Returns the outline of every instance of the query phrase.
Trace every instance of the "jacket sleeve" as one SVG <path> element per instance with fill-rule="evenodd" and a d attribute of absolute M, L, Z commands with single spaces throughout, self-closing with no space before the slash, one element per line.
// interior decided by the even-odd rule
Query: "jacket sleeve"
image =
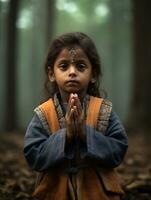
<path fill-rule="evenodd" d="M 109 124 L 106 133 L 104 134 L 96 130 L 92 127 L 88 126 L 85 127 L 86 141 L 86 143 L 81 145 L 82 148 L 81 153 L 81 158 L 85 158 L 87 157 L 99 161 L 100 165 L 104 167 L 109 167 L 113 168 L 119 165 L 122 161 L 124 157 L 128 147 L 128 140 L 124 129 L 118 117 L 115 113 L 116 112 L 112 112 L 109 120 Z"/>
<path fill-rule="evenodd" d="M 46 170 L 50 167 L 52 167 L 57 164 L 64 161 L 66 159 L 72 159 L 73 157 L 73 148 L 69 147 L 70 151 L 69 150 L 65 148 L 66 134 L 66 129 L 61 129 L 57 132 L 55 134 L 51 134 L 46 131 L 43 126 L 37 114 L 35 114 L 28 127 L 26 133 L 24 140 L 24 155 L 28 163 L 31 168 L 37 171 L 42 171 Z"/>

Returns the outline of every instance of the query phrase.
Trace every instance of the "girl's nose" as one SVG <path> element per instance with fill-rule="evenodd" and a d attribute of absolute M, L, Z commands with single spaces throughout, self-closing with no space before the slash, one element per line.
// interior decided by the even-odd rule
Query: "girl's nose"
<path fill-rule="evenodd" d="M 69 68 L 69 76 L 76 76 L 77 75 L 77 71 L 75 66 L 72 64 L 71 64 Z"/>

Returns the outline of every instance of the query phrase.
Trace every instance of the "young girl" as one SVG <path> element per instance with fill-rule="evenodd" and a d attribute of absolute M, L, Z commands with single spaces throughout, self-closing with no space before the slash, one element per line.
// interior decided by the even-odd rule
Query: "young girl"
<path fill-rule="evenodd" d="M 63 34 L 54 40 L 51 45 L 48 52 L 45 65 L 46 79 L 45 86 L 48 93 L 47 101 L 39 106 L 35 110 L 35 114 L 29 125 L 25 136 L 24 155 L 30 167 L 34 170 L 40 172 L 35 190 L 33 195 L 36 199 L 43 200 L 119 200 L 123 193 L 116 173 L 114 169 L 122 162 L 128 146 L 127 137 L 123 127 L 117 115 L 112 110 L 112 103 L 102 98 L 99 88 L 100 80 L 102 75 L 100 65 L 99 55 L 93 42 L 86 34 L 78 32 Z"/>

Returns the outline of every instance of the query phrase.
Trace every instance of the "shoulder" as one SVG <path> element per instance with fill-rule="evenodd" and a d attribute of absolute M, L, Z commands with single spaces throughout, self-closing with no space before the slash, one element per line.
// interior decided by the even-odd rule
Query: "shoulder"
<path fill-rule="evenodd" d="M 91 96 L 89 97 L 92 102 L 94 103 L 101 102 L 101 106 L 104 107 L 113 109 L 112 108 L 112 102 L 110 100 L 99 97 Z"/>
<path fill-rule="evenodd" d="M 103 119 L 106 118 L 104 119 L 109 120 L 112 110 L 112 102 L 110 100 L 98 97 L 93 97 L 96 98 L 98 102 L 99 101 L 102 103 L 100 104 L 99 117 L 101 114 L 101 119 L 103 116 Z"/>
<path fill-rule="evenodd" d="M 48 99 L 48 100 L 37 106 L 34 110 L 34 111 L 38 117 L 44 129 L 48 132 L 50 131 L 50 130 L 47 119 L 46 118 L 46 117 L 51 110 L 53 105 L 53 101 L 52 99 Z"/>
<path fill-rule="evenodd" d="M 50 99 L 49 99 L 38 106 L 37 108 L 41 110 L 42 111 L 49 109 L 54 105 L 53 100 L 51 97 Z"/>
<path fill-rule="evenodd" d="M 46 134 L 44 135 L 48 134 L 48 133 L 45 128 L 42 122 L 37 114 L 38 113 L 34 113 L 34 114 L 31 120 L 28 125 L 26 130 L 26 134 L 25 137 L 29 137 L 38 136 L 40 134 Z"/>
<path fill-rule="evenodd" d="M 110 114 L 112 110 L 112 102 L 107 99 L 102 99 L 102 102 L 100 110 L 103 112 L 107 114 L 107 113 Z"/>
<path fill-rule="evenodd" d="M 123 124 L 119 117 L 115 111 L 112 111 L 111 114 L 109 121 L 109 124 L 110 128 L 114 128 L 115 127 L 118 129 L 125 130 L 123 126 Z"/>
<path fill-rule="evenodd" d="M 98 121 L 98 126 L 97 126 L 100 131 L 104 133 L 105 133 L 109 124 L 110 119 L 112 114 L 112 102 L 106 99 L 102 99 L 102 101 L 99 112 Z"/>

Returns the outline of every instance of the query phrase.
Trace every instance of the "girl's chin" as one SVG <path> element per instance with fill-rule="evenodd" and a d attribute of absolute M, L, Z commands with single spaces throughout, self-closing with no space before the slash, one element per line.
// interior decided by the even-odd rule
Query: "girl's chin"
<path fill-rule="evenodd" d="M 65 91 L 68 93 L 78 93 L 76 94 L 80 93 L 80 92 L 78 88 L 69 88 Z"/>
<path fill-rule="evenodd" d="M 85 91 L 78 90 L 80 89 L 76 87 L 75 89 L 75 87 L 69 88 L 70 87 L 67 88 L 63 90 L 62 89 L 62 93 L 61 91 L 62 95 L 68 96 L 69 95 L 72 93 L 75 94 L 75 93 L 79 96 L 84 96 L 85 95 Z"/>
<path fill-rule="evenodd" d="M 82 92 L 78 90 L 68 90 L 67 94 L 68 92 L 68 95 L 72 94 L 70 93 L 77 94 L 79 98 L 82 98 L 86 95 L 85 92 Z"/>

